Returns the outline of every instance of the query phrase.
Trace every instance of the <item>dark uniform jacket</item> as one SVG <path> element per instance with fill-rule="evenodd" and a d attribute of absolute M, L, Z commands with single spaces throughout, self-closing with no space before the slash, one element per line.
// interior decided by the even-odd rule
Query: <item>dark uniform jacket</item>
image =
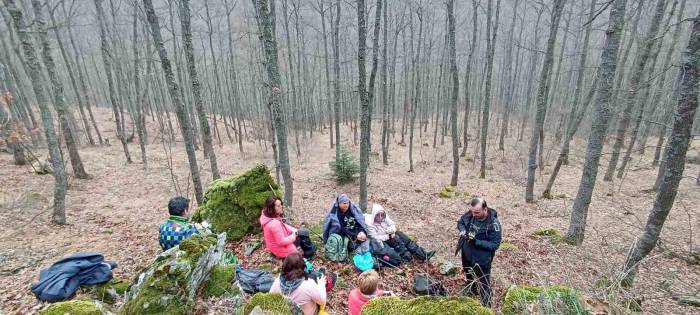
<path fill-rule="evenodd" d="M 490 264 L 496 251 L 501 243 L 502 235 L 502 229 L 495 210 L 488 207 L 488 215 L 482 222 L 473 217 L 471 211 L 464 214 L 459 220 L 457 225 L 460 232 L 466 231 L 465 235 L 460 237 L 457 247 L 455 251 L 455 255 L 461 250 L 466 251 L 466 255 L 473 264 L 486 265 Z M 474 234 L 474 238 L 471 241 L 468 236 L 470 232 Z"/>

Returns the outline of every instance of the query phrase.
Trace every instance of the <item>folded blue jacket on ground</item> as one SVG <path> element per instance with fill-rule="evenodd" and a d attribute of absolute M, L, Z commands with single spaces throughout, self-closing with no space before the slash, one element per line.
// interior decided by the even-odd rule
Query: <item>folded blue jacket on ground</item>
<path fill-rule="evenodd" d="M 48 268 L 41 271 L 39 281 L 31 286 L 31 291 L 36 295 L 39 300 L 52 302 L 63 300 L 70 298 L 81 285 L 93 285 L 103 283 L 111 280 L 113 276 L 110 265 L 104 262 L 104 257 L 98 253 L 88 252 L 81 252 L 66 257 L 58 261 Z"/>

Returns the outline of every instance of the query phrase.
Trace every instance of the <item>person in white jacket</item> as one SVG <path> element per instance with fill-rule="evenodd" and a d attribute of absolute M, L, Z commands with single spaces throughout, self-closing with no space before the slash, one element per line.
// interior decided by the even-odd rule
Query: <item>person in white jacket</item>
<path fill-rule="evenodd" d="M 435 251 L 427 251 L 418 245 L 406 235 L 402 232 L 397 230 L 396 225 L 389 217 L 386 210 L 380 204 L 373 204 L 371 214 L 365 214 L 365 221 L 367 225 L 370 238 L 377 241 L 380 246 L 392 248 L 401 258 L 405 262 L 411 261 L 414 255 L 422 262 L 429 260 L 434 255 Z"/>

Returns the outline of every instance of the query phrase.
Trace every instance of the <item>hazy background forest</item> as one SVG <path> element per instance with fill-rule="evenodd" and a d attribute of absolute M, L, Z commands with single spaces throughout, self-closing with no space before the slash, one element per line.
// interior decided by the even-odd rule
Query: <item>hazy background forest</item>
<path fill-rule="evenodd" d="M 288 214 L 294 222 L 316 225 L 337 193 L 348 193 L 365 210 L 375 202 L 383 204 L 402 228 L 447 260 L 460 264 L 453 254 L 457 218 L 465 211 L 468 196 L 481 196 L 498 210 L 508 248 L 497 252 L 492 278 L 497 296 L 511 285 L 567 285 L 598 301 L 607 313 L 630 313 L 630 301 L 641 303 L 641 312 L 656 314 L 685 314 L 699 311 L 700 255 L 696 234 L 700 227 L 700 115 L 696 115 L 700 58 L 700 3 L 694 0 L 368 0 L 195 0 L 3 0 L 0 11 L 0 200 L 3 217 L 0 250 L 0 308 L 7 314 L 36 313 L 43 307 L 27 289 L 40 270 L 63 255 L 78 251 L 96 251 L 121 264 L 116 274 L 131 279 L 158 254 L 157 229 L 169 198 L 179 194 L 192 199 L 195 208 L 211 180 L 235 175 L 261 162 L 270 167 L 284 191 Z M 197 313 L 227 313 L 216 299 L 198 303 Z M 348 181 L 328 166 L 334 160 L 356 169 Z M 329 303 L 332 315 L 346 313 L 340 294 Z M 556 237 L 532 235 L 549 228 L 558 231 Z M 397 290 L 411 291 L 409 278 Z"/>

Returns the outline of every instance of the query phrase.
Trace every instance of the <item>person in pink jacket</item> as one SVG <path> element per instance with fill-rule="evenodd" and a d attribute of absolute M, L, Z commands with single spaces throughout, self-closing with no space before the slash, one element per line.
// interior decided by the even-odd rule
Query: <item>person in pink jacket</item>
<path fill-rule="evenodd" d="M 388 295 L 392 295 L 392 292 L 379 290 L 378 287 L 380 279 L 378 273 L 374 270 L 368 270 L 359 275 L 357 282 L 358 282 L 358 286 L 349 293 L 348 298 L 348 315 L 360 315 L 363 307 L 367 303 L 373 298 Z"/>
<path fill-rule="evenodd" d="M 326 275 L 321 275 L 316 279 L 312 279 L 305 270 L 306 266 L 304 259 L 300 253 L 292 253 L 285 258 L 282 267 L 281 274 L 276 278 L 271 287 L 270 292 L 282 294 L 285 298 L 297 304 L 305 315 L 311 315 L 315 314 L 321 309 L 325 309 L 325 305 L 327 301 L 326 282 Z"/>
<path fill-rule="evenodd" d="M 263 229 L 265 248 L 275 256 L 279 258 L 285 258 L 292 253 L 298 252 L 297 245 L 294 243 L 297 242 L 297 229 L 285 223 L 281 216 L 283 212 L 284 208 L 283 202 L 277 197 L 271 196 L 266 201 L 260 217 L 260 224 Z"/>

